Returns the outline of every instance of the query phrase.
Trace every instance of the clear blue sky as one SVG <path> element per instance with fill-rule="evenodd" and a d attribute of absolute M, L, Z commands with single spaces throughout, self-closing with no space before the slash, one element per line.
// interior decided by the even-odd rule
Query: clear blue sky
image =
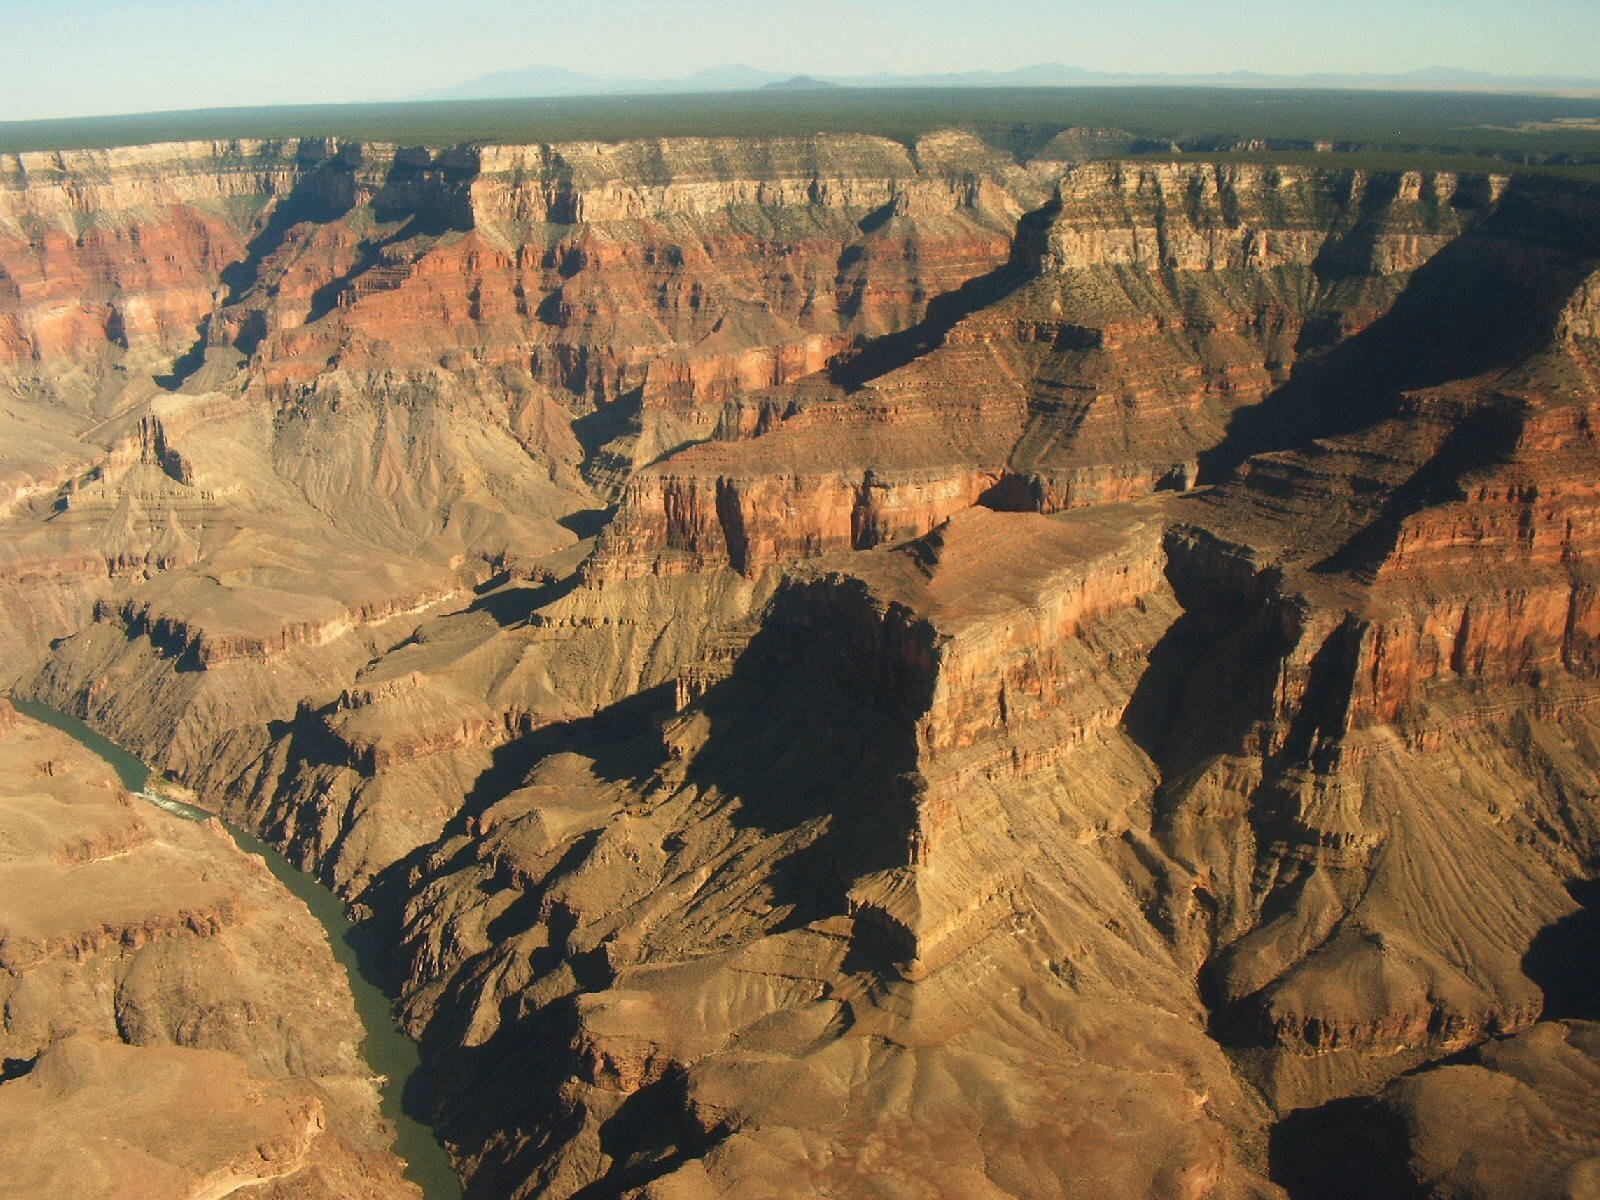
<path fill-rule="evenodd" d="M 551 64 L 600 75 L 674 76 L 733 61 L 782 72 L 839 74 L 1012 68 L 1046 60 L 1103 70 L 1194 72 L 1214 70 L 1388 72 L 1440 65 L 1515 74 L 1600 75 L 1600 0 L 1095 0 L 463 0 L 0 0 L 0 120 L 226 105 L 385 99 L 414 95 L 499 69 Z"/>

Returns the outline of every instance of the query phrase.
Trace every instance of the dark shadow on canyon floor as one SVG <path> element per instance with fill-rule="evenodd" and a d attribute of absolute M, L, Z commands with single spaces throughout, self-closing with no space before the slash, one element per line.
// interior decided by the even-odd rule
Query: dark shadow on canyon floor
<path fill-rule="evenodd" d="M 1522 961 L 1523 972 L 1540 987 L 1546 997 L 1541 1018 L 1600 1020 L 1600 879 L 1572 882 L 1566 889 L 1580 908 L 1541 930 L 1535 937 Z"/>
<path fill-rule="evenodd" d="M 342 219 L 355 205 L 357 193 L 355 173 L 361 161 L 359 150 L 329 154 L 326 142 L 308 139 L 301 152 L 303 170 L 289 191 L 277 199 L 265 222 L 245 246 L 245 256 L 222 269 L 219 280 L 224 290 L 216 300 L 216 310 L 196 327 L 196 342 L 174 361 L 171 371 L 155 380 L 162 387 L 176 392 L 204 365 L 206 350 L 220 334 L 218 323 L 220 310 L 236 304 L 261 281 L 261 270 L 269 258 L 283 248 L 291 231 L 301 224 L 325 224 Z M 265 314 L 256 313 L 244 322 L 235 344 L 248 355 L 265 335 Z"/>
<path fill-rule="evenodd" d="M 1407 1140 L 1403 1121 L 1367 1098 L 1336 1099 L 1318 1107 L 1295 1110 L 1273 1125 L 1269 1139 L 1270 1177 L 1287 1191 L 1292 1200 L 1418 1200 L 1418 1191 L 1405 1168 Z"/>
<path fill-rule="evenodd" d="M 1355 572 L 1369 577 L 1394 549 L 1404 521 L 1422 510 L 1466 498 L 1462 481 L 1470 474 L 1511 460 L 1523 427 L 1520 404 L 1492 404 L 1467 415 L 1449 432 L 1430 458 L 1408 479 L 1385 497 L 1376 515 L 1338 549 L 1313 567 L 1320 573 Z"/>
<path fill-rule="evenodd" d="M 1038 256 L 1050 223 L 1059 210 L 1059 202 L 1053 201 L 1042 208 L 1024 215 L 1019 222 L 1008 262 L 930 300 L 921 319 L 903 330 L 871 339 L 838 360 L 828 369 L 831 382 L 852 392 L 909 363 L 941 345 L 949 332 L 964 318 L 1005 298 L 1037 275 Z M 861 229 L 870 233 L 889 219 L 878 219 L 883 209 L 862 220 Z"/>
<path fill-rule="evenodd" d="M 482 612 L 490 615 L 501 628 L 526 624 L 536 611 L 570 594 L 578 586 L 579 576 L 574 573 L 564 578 L 535 581 L 502 579 L 497 587 L 493 579 L 468 607 L 468 612 Z"/>
<path fill-rule="evenodd" d="M 931 699 L 932 675 L 920 679 L 895 642 L 899 636 L 915 638 L 912 629 L 898 631 L 872 608 L 865 592 L 823 584 L 791 584 L 778 598 L 765 623 L 740 656 L 730 676 L 711 689 L 700 702 L 711 731 L 686 774 L 688 784 L 734 799 L 727 813 L 732 824 L 793 846 L 766 867 L 772 907 L 787 914 L 769 930 L 775 933 L 847 911 L 847 887 L 863 875 L 909 863 L 916 820 L 916 716 Z"/>
<path fill-rule="evenodd" d="M 572 1193 L 571 1200 L 609 1200 L 643 1187 L 709 1151 L 730 1132 L 724 1129 L 702 1129 L 692 1118 L 694 1109 L 689 1101 L 687 1081 L 682 1071 L 675 1070 L 632 1093 L 599 1128 L 600 1150 L 613 1160 L 605 1175 Z"/>

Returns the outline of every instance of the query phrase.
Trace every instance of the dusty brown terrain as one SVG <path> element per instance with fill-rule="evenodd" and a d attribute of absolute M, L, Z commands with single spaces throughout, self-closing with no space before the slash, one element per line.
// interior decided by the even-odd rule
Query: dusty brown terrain
<path fill-rule="evenodd" d="M 313 918 L 214 821 L 196 825 L 129 796 L 100 761 L 69 738 L 23 717 L 0 701 L 0 999 L 5 1018 L 0 1030 L 0 1155 L 6 1164 L 0 1195 L 211 1200 L 247 1189 L 251 1195 L 306 1199 L 415 1197 L 388 1145 L 375 1086 L 355 1053 L 362 1035 L 344 978 Z"/>
<path fill-rule="evenodd" d="M 850 136 L 422 150 L 360 145 L 203 143 L 8 159 L 0 173 L 0 662 L 18 690 L 82 714 L 337 885 L 394 951 L 406 1017 L 444 1081 L 441 1123 L 474 1196 L 1246 1197 L 1591 1195 L 1600 1182 L 1594 1100 L 1597 937 L 1588 881 L 1600 870 L 1600 588 L 1592 566 L 1600 517 L 1600 193 L 1552 180 L 1296 167 L 1013 160 L 964 133 L 903 144 Z"/>

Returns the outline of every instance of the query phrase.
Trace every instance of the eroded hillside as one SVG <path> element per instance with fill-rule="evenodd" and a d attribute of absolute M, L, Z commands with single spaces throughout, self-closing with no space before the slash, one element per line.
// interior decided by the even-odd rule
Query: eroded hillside
<path fill-rule="evenodd" d="M 1598 1176 L 1595 936 L 1585 883 L 1600 867 L 1600 602 L 1591 562 L 1600 510 L 1600 193 L 1549 179 L 1195 163 L 1018 161 L 951 132 L 904 144 L 857 135 L 424 150 L 336 143 L 199 143 L 12 157 L 0 164 L 1 663 L 17 691 L 80 713 L 336 884 L 395 954 L 404 1014 L 443 1081 L 442 1125 L 474 1196 L 1243 1196 L 1581 1194 Z"/>
<path fill-rule="evenodd" d="M 392 1134 L 379 1115 L 378 1092 L 357 1053 L 362 1036 L 348 985 L 313 918 L 213 820 L 197 825 L 129 796 L 104 764 L 69 738 L 0 704 L 0 889 L 5 897 L 0 916 L 0 1150 L 7 1164 L 0 1196 L 203 1200 L 239 1192 L 282 1200 L 400 1200 L 419 1196 L 385 1146 Z"/>

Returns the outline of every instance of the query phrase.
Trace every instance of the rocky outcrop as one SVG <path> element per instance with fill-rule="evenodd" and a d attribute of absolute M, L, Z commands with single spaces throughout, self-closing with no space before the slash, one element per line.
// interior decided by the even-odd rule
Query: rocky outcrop
<path fill-rule="evenodd" d="M 634 573 L 702 569 L 725 564 L 744 574 L 756 574 L 771 564 L 843 549 L 861 549 L 903 541 L 929 532 L 954 513 L 973 507 L 999 480 L 998 472 L 968 471 L 947 474 L 929 471 L 900 472 L 868 467 L 858 474 L 788 475 L 747 478 L 697 476 L 679 477 L 654 472 L 631 485 L 623 500 L 624 511 L 607 531 L 593 578 L 600 582 L 628 577 Z M 651 521 L 644 512 L 660 512 L 665 526 Z"/>
<path fill-rule="evenodd" d="M 427 582 L 374 598 L 370 584 L 330 589 L 345 609 L 396 608 L 420 590 L 447 591 L 462 564 L 528 562 L 573 540 L 557 518 L 602 507 L 635 466 L 714 432 L 728 403 L 819 369 L 858 339 L 904 328 L 936 297 L 1005 259 L 1016 213 L 1044 195 L 1041 180 L 968 137 L 925 138 L 915 151 L 882 139 L 828 135 L 760 147 L 734 139 L 433 151 L 327 140 L 205 143 L 11 157 L 0 183 L 0 369 L 9 388 L 39 400 L 8 411 L 0 494 L 16 530 L 0 578 L 23 577 L 35 599 L 0 629 L 16 671 L 47 642 L 77 630 L 98 607 L 125 608 L 130 582 L 220 556 L 244 528 L 252 555 L 211 573 L 224 582 L 252 575 L 266 559 L 302 581 L 274 581 L 268 592 L 326 590 L 325 567 L 400 554 L 426 563 Z M 250 626 L 215 638 L 224 659 L 269 651 L 332 618 L 265 618 L 281 600 L 249 588 L 226 604 Z M 20 536 L 48 518 L 58 523 L 48 536 Z M 199 625 L 181 604 L 160 616 Z"/>
<path fill-rule="evenodd" d="M 1222 441 L 1232 414 L 1258 404 L 1286 381 L 1301 356 L 1315 358 L 1371 325 L 1393 304 L 1410 275 L 1476 222 L 1504 189 L 1505 180 L 1295 169 L 1128 163 L 1068 168 L 1051 200 L 1021 221 L 1005 264 L 930 308 L 921 325 L 871 344 L 833 370 L 833 389 L 810 380 L 763 394 L 755 420 L 725 421 L 719 434 L 739 440 L 692 448 L 638 474 L 601 549 L 596 572 L 604 577 L 688 562 L 727 561 L 745 572 L 772 561 L 919 535 L 979 497 L 995 507 L 1050 512 L 1194 485 L 1202 452 Z M 844 478 L 806 477 L 804 463 L 862 464 Z"/>
<path fill-rule="evenodd" d="M 1178 997 L 1182 971 L 1155 943 L 1122 876 L 1101 855 L 1130 833 L 1126 808 L 1087 809 L 1105 754 L 1132 768 L 1135 754 L 1115 728 L 1139 659 L 1116 648 L 1172 611 L 1160 565 L 1160 518 L 1151 511 L 1131 547 L 1119 543 L 1123 522 L 978 512 L 962 513 L 907 549 L 829 558 L 779 590 L 761 627 L 718 679 L 702 675 L 681 712 L 611 713 L 603 737 L 553 730 L 529 739 L 527 776 L 434 848 L 406 914 L 416 1013 L 437 1012 L 490 1062 L 532 1064 L 557 1090 L 531 1104 L 511 1098 L 483 1119 L 526 1134 L 499 1137 L 476 1171 L 519 1195 L 643 1186 L 732 1195 L 754 1177 L 777 1194 L 864 1188 L 868 1171 L 850 1149 L 867 1135 L 907 1177 L 950 1181 L 939 1194 L 1003 1194 L 1110 1179 L 1119 1194 L 1271 1194 L 1226 1147 L 1249 1109 Z M 1026 1099 L 1039 1140 L 1026 1165 L 985 1149 L 1004 1124 L 967 1123 L 1001 1094 Z M 1094 1123 L 1048 1117 L 1102 1102 L 1129 1106 L 1152 1139 L 1122 1150 Z M 998 977 L 1036 997 L 1020 1024 L 964 1001 L 979 979 Z M 983 563 L 1003 543 L 1031 568 L 996 595 L 985 587 Z M 824 1149 L 791 1188 L 774 1167 L 795 1137 Z M 799 1064 L 773 1056 L 771 1035 L 803 1027 L 812 1047 Z M 489 1086 L 464 1059 L 451 1084 L 475 1096 Z M 1084 806 L 1050 792 L 1081 771 Z M 1131 1019 L 1146 1031 L 1136 1054 L 1115 1030 Z M 844 1116 L 862 1095 L 878 1096 L 860 1119 Z M 1150 1074 L 1155 1061 L 1182 1064 L 1175 1076 Z M 806 1087 L 770 1087 L 799 1069 Z M 1070 716 L 1042 716 L 1070 694 Z"/>
<path fill-rule="evenodd" d="M 1178 594 L 1193 619 L 1173 652 L 1202 667 L 1179 689 L 1180 715 L 1149 743 L 1165 777 L 1158 799 L 1171 852 L 1205 878 L 1216 941 L 1207 971 L 1226 1034 L 1254 1044 L 1269 1096 L 1284 1108 L 1319 1102 L 1429 1057 L 1535 1021 L 1545 1000 L 1524 959 L 1541 932 L 1573 913 L 1565 882 L 1592 869 L 1596 828 L 1587 807 L 1569 800 L 1592 789 L 1590 603 L 1584 553 L 1565 531 L 1588 527 L 1592 445 L 1582 415 L 1595 394 L 1584 339 L 1551 335 L 1595 245 L 1562 201 L 1534 198 L 1545 220 L 1570 232 L 1574 261 L 1528 291 L 1549 340 L 1476 345 L 1480 366 L 1502 354 L 1501 367 L 1409 390 L 1369 413 L 1363 429 L 1248 461 L 1243 477 L 1185 505 L 1194 521 L 1171 542 Z M 1400 336 L 1420 363 L 1448 358 L 1458 324 L 1395 306 L 1393 323 L 1351 341 L 1345 362 L 1322 367 L 1339 379 L 1383 373 L 1426 382 L 1434 370 L 1390 357 Z M 1533 224 L 1495 227 L 1469 261 L 1542 254 Z M 1471 278 L 1452 252 L 1444 282 L 1459 296 Z"/>
<path fill-rule="evenodd" d="M 1298 1196 L 1349 1172 L 1322 1133 L 1359 1128 L 1398 1188 L 1504 1189 L 1504 1163 L 1458 1153 L 1458 1097 L 1480 1087 L 1507 1111 L 1549 1111 L 1559 1134 L 1506 1140 L 1554 1163 L 1537 1187 L 1581 1185 L 1588 1134 L 1564 1102 L 1586 1019 L 1548 947 L 1584 928 L 1581 880 L 1600 868 L 1595 594 L 1596 196 L 1557 179 L 1093 157 L 1128 135 L 1080 129 L 1023 166 L 971 136 L 696 139 L 428 150 L 322 142 L 185 146 L 8 161 L 0 191 L 0 380 L 11 392 L 0 464 L 0 661 L 25 693 L 83 713 L 337 885 L 399 959 L 402 1013 L 442 1072 L 446 1130 L 483 1195 L 875 1195 L 895 1183 L 952 1196 Z M 186 906 L 135 905 L 115 928 L 53 910 L 10 932 L 0 957 L 34 974 L 236 940 L 255 917 L 212 876 Z M 47 869 L 115 873 L 163 842 L 122 818 L 53 843 Z"/>
<path fill-rule="evenodd" d="M 459 598 L 458 590 L 443 587 L 436 591 L 409 596 L 391 596 L 349 612 L 330 602 L 318 616 L 288 623 L 277 629 L 258 633 L 192 627 L 185 619 L 153 613 L 148 602 L 141 606 L 130 600 L 119 613 L 97 608 L 94 618 L 120 624 L 131 638 L 146 638 L 168 656 L 181 659 L 200 670 L 213 669 L 238 661 L 267 662 L 299 647 L 319 647 L 340 638 L 359 627 L 380 624 L 417 614 Z M 231 612 L 220 616 L 225 622 Z"/>
<path fill-rule="evenodd" d="M 1516 1037 L 1488 1044 L 1471 1062 L 1429 1070 L 1392 1085 L 1380 1098 L 1380 1110 L 1401 1121 L 1409 1134 L 1403 1166 L 1423 1196 L 1459 1195 L 1549 1197 L 1581 1195 L 1600 1181 L 1600 1130 L 1596 1129 L 1592 1107 L 1584 1102 L 1600 1083 L 1594 1022 L 1545 1022 Z"/>

